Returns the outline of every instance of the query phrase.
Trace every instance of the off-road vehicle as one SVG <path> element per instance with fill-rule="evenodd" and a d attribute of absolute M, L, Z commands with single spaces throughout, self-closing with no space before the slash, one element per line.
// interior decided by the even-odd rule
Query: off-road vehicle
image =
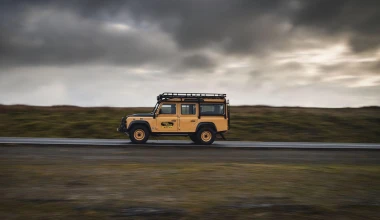
<path fill-rule="evenodd" d="M 230 126 L 230 113 L 229 104 L 225 94 L 203 93 L 178 93 L 166 92 L 157 96 L 157 102 L 151 113 L 134 114 L 123 117 L 117 131 L 127 134 L 132 142 L 138 144 L 142 144 L 146 142 L 150 136 L 189 136 L 191 140 L 197 144 L 212 144 L 218 134 L 224 139 L 223 134 L 229 130 Z"/>

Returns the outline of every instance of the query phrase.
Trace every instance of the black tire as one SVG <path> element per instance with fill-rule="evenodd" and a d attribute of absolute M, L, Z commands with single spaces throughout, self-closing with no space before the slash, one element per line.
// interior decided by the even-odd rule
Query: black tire
<path fill-rule="evenodd" d="M 196 135 L 197 134 L 193 134 L 189 135 L 190 139 L 195 143 L 199 143 L 198 142 Z"/>
<path fill-rule="evenodd" d="M 137 144 L 142 144 L 146 143 L 149 138 L 150 133 L 146 126 L 140 125 L 136 125 L 132 127 L 132 128 L 129 132 L 129 136 L 132 143 Z"/>
<path fill-rule="evenodd" d="M 204 145 L 209 145 L 213 143 L 215 141 L 216 137 L 216 133 L 212 128 L 206 127 L 204 128 L 199 129 L 196 135 L 196 143 Z"/>

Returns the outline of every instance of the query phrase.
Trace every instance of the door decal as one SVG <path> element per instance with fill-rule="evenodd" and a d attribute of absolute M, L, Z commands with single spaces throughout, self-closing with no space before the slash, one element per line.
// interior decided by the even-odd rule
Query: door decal
<path fill-rule="evenodd" d="M 172 128 L 174 124 L 173 122 L 162 122 L 161 125 L 162 128 Z"/>

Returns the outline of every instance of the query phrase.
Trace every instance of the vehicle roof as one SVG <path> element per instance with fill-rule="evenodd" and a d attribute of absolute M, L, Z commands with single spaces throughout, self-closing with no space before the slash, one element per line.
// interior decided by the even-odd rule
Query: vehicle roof
<path fill-rule="evenodd" d="M 226 100 L 225 98 L 217 99 L 194 99 L 178 98 L 173 98 L 169 99 L 161 100 L 158 102 L 181 102 L 198 103 L 198 102 L 203 103 L 208 102 L 219 103 L 223 102 L 223 104 Z"/>
<path fill-rule="evenodd" d="M 158 95 L 156 100 L 160 102 L 165 101 L 173 101 L 186 102 L 184 101 L 191 102 L 225 102 L 226 98 L 226 94 L 216 93 L 181 93 L 169 92 L 165 92 L 163 93 Z"/>

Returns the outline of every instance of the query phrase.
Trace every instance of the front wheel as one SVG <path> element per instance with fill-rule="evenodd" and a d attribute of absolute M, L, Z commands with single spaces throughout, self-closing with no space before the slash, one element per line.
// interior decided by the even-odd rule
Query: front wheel
<path fill-rule="evenodd" d="M 209 145 L 213 143 L 216 137 L 216 132 L 212 129 L 207 127 L 199 130 L 196 135 L 197 143 L 205 145 Z"/>
<path fill-rule="evenodd" d="M 142 144 L 146 143 L 149 137 L 150 133 L 148 129 L 145 126 L 137 125 L 130 130 L 129 135 L 131 142 L 137 144 Z"/>

